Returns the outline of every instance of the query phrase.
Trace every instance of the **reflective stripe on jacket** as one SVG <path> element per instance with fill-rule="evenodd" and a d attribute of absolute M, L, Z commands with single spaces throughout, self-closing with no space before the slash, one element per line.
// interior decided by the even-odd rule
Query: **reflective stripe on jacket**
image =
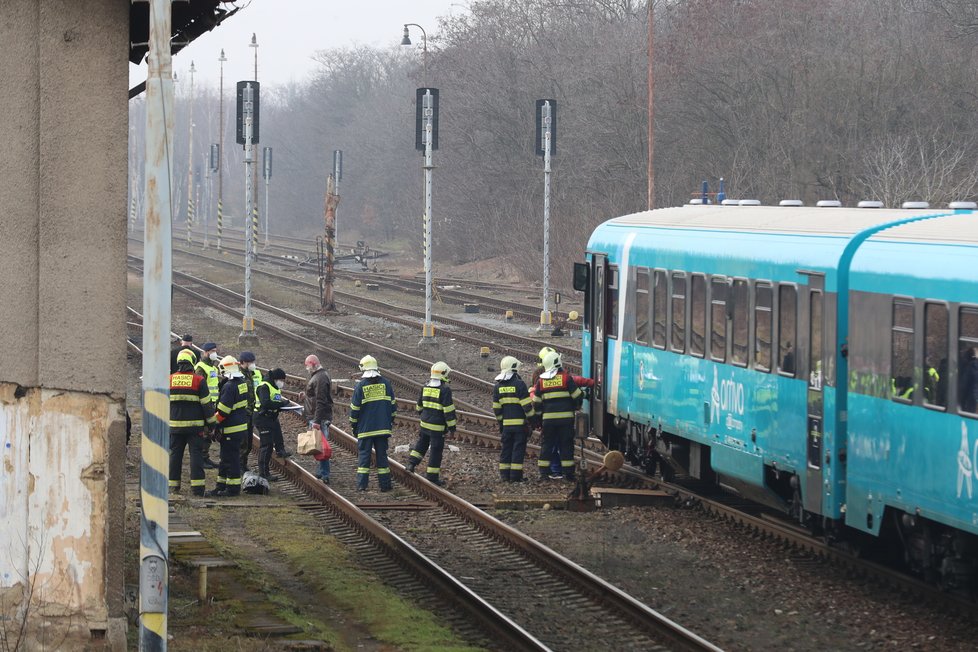
<path fill-rule="evenodd" d="M 281 390 L 269 381 L 263 381 L 257 388 L 256 395 L 255 412 L 261 415 L 276 416 L 283 405 L 286 405 L 288 401 L 282 398 Z"/>
<path fill-rule="evenodd" d="M 573 423 L 575 411 L 580 407 L 583 393 L 573 380 L 572 376 L 561 369 L 553 378 L 538 378 L 534 387 L 533 404 L 542 415 L 543 422 L 551 423 Z"/>
<path fill-rule="evenodd" d="M 451 388 L 444 382 L 435 380 L 430 382 L 424 387 L 416 405 L 416 411 L 420 413 L 420 426 L 432 432 L 443 432 L 447 430 L 456 428 L 457 423 L 456 416 L 456 409 L 453 401 Z"/>
<path fill-rule="evenodd" d="M 204 360 L 200 360 L 195 367 L 195 371 L 206 379 L 207 386 L 209 390 L 212 402 L 217 403 L 219 399 L 220 392 L 219 388 L 220 384 L 220 378 L 217 367 Z"/>
<path fill-rule="evenodd" d="M 497 381 L 493 394 L 493 411 L 497 419 L 504 427 L 511 426 L 523 426 L 529 418 L 534 415 L 534 409 L 529 391 L 526 384 L 515 372 L 508 380 Z"/>
<path fill-rule="evenodd" d="M 374 436 L 389 436 L 392 430 L 393 416 L 396 410 L 396 402 L 392 386 L 389 381 L 381 376 L 377 376 L 370 378 L 362 379 L 356 383 L 350 405 L 350 422 L 354 433 L 359 438 Z"/>
<path fill-rule="evenodd" d="M 169 424 L 172 434 L 194 434 L 203 430 L 206 424 L 211 424 L 215 422 L 213 405 L 204 378 L 194 373 L 188 371 L 171 374 L 170 379 L 170 407 Z"/>
<path fill-rule="evenodd" d="M 217 407 L 217 421 L 225 434 L 231 434 L 239 432 L 245 432 L 248 428 L 248 402 L 247 398 L 249 382 L 243 377 L 235 377 L 228 380 L 221 389 L 220 398 Z"/>

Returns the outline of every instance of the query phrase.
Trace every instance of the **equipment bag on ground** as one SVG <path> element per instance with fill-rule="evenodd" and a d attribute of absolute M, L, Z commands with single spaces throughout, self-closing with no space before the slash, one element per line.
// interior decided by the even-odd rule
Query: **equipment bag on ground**
<path fill-rule="evenodd" d="M 315 430 L 309 430 L 299 434 L 297 440 L 297 450 L 300 455 L 316 455 L 322 453 L 321 446 L 321 436 L 319 431 Z"/>

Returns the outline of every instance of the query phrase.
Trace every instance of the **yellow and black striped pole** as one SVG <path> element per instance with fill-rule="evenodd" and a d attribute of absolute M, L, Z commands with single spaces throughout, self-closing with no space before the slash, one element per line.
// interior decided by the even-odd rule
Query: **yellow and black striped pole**
<path fill-rule="evenodd" d="M 130 232 L 134 232 L 136 223 L 137 213 L 137 204 L 135 194 L 134 192 L 131 199 L 130 220 Z"/>
<path fill-rule="evenodd" d="M 259 214 L 256 206 L 254 207 L 252 213 L 252 252 L 254 257 L 257 258 L 257 253 L 259 238 Z"/>
<path fill-rule="evenodd" d="M 172 276 L 171 243 L 172 218 L 171 191 L 172 169 L 168 153 L 173 131 L 173 90 L 171 49 L 171 0 L 150 0 L 150 28 L 146 92 L 145 223 L 143 298 L 144 329 L 143 334 L 143 399 L 140 484 L 141 499 L 139 597 L 139 650 L 146 652 L 164 652 L 167 648 L 167 633 L 169 553 L 168 543 L 169 339 L 171 320 L 170 285 Z"/>
<path fill-rule="evenodd" d="M 222 201 L 219 197 L 217 204 L 217 249 L 219 253 L 222 248 L 223 217 L 223 210 Z"/>
<path fill-rule="evenodd" d="M 192 188 L 188 193 L 187 217 L 186 221 L 187 233 L 187 244 L 188 246 L 192 245 L 193 240 L 192 235 L 192 230 L 194 207 L 192 192 Z"/>

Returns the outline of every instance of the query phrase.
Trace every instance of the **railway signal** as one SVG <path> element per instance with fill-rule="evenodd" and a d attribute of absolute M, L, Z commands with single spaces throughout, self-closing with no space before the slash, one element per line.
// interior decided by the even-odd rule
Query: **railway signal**
<path fill-rule="evenodd" d="M 536 154 L 544 158 L 544 222 L 543 255 L 543 302 L 538 331 L 549 329 L 552 323 L 552 315 L 548 307 L 549 284 L 549 227 L 551 156 L 556 152 L 556 137 L 557 107 L 556 100 L 550 99 L 536 100 L 536 129 L 535 148 Z"/>
<path fill-rule="evenodd" d="M 242 332 L 238 337 L 240 345 L 258 345 L 258 340 L 251 311 L 251 267 L 254 254 L 255 238 L 248 235 L 248 216 L 252 216 L 253 224 L 252 229 L 256 228 L 254 224 L 255 216 L 254 197 L 252 185 L 252 167 L 254 163 L 254 140 L 258 103 L 257 83 L 249 81 L 238 82 L 238 110 L 237 121 L 240 133 L 244 134 L 245 166 L 245 244 L 246 248 L 245 259 L 245 300 Z"/>
<path fill-rule="evenodd" d="M 425 318 L 421 343 L 431 343 L 434 339 L 434 330 L 431 313 L 431 304 L 433 284 L 432 271 L 432 227 L 431 223 L 432 197 L 432 153 L 438 146 L 438 88 L 418 88 L 416 98 L 416 149 L 424 150 L 425 209 L 423 218 L 424 240 L 425 302 Z"/>

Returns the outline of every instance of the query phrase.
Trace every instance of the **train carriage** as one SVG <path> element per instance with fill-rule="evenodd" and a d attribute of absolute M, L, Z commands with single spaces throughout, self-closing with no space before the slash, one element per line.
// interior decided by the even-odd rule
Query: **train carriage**
<path fill-rule="evenodd" d="M 759 502 L 775 507 L 834 537 L 890 537 L 917 569 L 941 573 L 949 584 L 969 579 L 978 523 L 978 435 L 969 358 L 978 340 L 978 216 L 966 209 L 941 210 L 686 206 L 626 215 L 601 224 L 591 236 L 584 263 L 575 268 L 575 286 L 588 292 L 582 353 L 584 369 L 597 383 L 588 406 L 593 434 L 649 470 L 717 482 Z"/>

